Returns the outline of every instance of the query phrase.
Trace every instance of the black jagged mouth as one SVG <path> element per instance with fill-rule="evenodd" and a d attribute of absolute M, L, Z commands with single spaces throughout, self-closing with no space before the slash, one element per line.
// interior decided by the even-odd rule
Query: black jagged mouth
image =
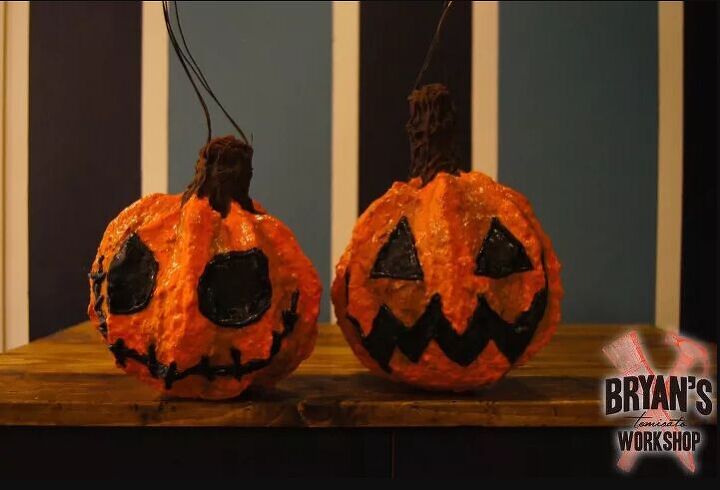
<path fill-rule="evenodd" d="M 299 289 L 292 294 L 290 309 L 282 311 L 283 332 L 274 332 L 269 356 L 265 359 L 255 359 L 242 363 L 241 352 L 234 348 L 230 348 L 231 364 L 221 365 L 212 365 L 208 356 L 203 356 L 200 361 L 195 365 L 183 370 L 178 370 L 175 362 L 164 364 L 158 361 L 156 354 L 156 345 L 152 342 L 147 349 L 147 353 L 143 354 L 127 346 L 123 339 L 118 339 L 108 347 L 121 367 L 126 367 L 128 358 L 145 366 L 152 377 L 162 380 L 166 389 L 171 389 L 174 383 L 190 376 L 195 375 L 203 376 L 210 381 L 218 377 L 228 377 L 240 380 L 243 376 L 267 367 L 280 350 L 283 340 L 292 333 L 299 317 L 297 311 L 299 296 Z"/>
<path fill-rule="evenodd" d="M 385 372 L 392 373 L 390 363 L 396 347 L 411 362 L 417 364 L 433 339 L 448 359 L 464 368 L 473 363 L 492 339 L 499 350 L 512 365 L 525 352 L 545 314 L 548 301 L 548 280 L 544 252 L 541 257 L 544 273 L 545 287 L 536 293 L 528 310 L 524 311 L 512 322 L 508 322 L 495 312 L 482 294 L 477 296 L 477 305 L 462 335 L 457 332 L 442 311 L 442 297 L 437 293 L 432 296 L 423 313 L 412 326 L 407 326 L 394 315 L 390 307 L 383 303 L 374 319 L 371 332 L 365 335 L 359 321 L 347 311 L 346 317 L 359 337 L 364 348 Z M 346 309 L 350 305 L 349 289 L 350 275 L 347 271 L 345 278 Z"/>
<path fill-rule="evenodd" d="M 450 360 L 463 367 L 472 364 L 487 346 L 490 340 L 494 341 L 500 351 L 513 363 L 520 357 L 529 344 L 545 312 L 547 304 L 547 287 L 535 294 L 529 309 L 519 315 L 514 322 L 507 322 L 494 311 L 482 295 L 478 296 L 478 303 L 463 334 L 458 334 L 442 311 L 442 297 L 438 294 L 433 295 L 424 312 L 412 326 L 407 326 L 395 316 L 387 305 L 383 304 L 374 319 L 371 332 L 365 336 L 358 320 L 348 313 L 348 319 L 361 339 L 362 345 L 384 371 L 392 372 L 390 362 L 396 347 L 411 362 L 418 363 L 430 342 L 434 340 L 442 351 Z"/>

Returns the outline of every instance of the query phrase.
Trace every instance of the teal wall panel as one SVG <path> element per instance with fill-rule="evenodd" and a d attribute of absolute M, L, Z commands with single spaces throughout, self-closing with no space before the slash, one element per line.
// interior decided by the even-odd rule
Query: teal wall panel
<path fill-rule="evenodd" d="M 331 95 L 331 42 L 332 24 L 330 3 L 283 2 L 267 3 L 180 2 L 180 15 L 187 40 L 195 57 L 218 97 L 246 134 L 253 134 L 254 158 L 254 175 L 250 195 L 293 229 L 301 245 L 319 272 L 325 289 L 320 320 L 329 319 L 327 294 L 330 275 Z M 169 115 L 170 119 L 170 152 L 169 179 L 171 192 L 181 192 L 192 177 L 199 148 L 204 144 L 206 132 L 202 111 L 171 47 Z M 213 106 L 214 135 L 232 133 L 232 127 Z"/>
<path fill-rule="evenodd" d="M 499 46 L 499 180 L 527 194 L 552 240 L 563 265 L 562 277 L 567 291 L 563 306 L 564 322 L 653 322 L 654 312 L 657 194 L 657 36 L 657 2 L 537 2 L 502 2 L 500 6 Z"/>

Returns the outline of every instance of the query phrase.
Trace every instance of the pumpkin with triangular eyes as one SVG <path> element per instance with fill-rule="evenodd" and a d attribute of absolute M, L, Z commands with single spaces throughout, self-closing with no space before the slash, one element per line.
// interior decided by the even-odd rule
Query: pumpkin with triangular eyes
<path fill-rule="evenodd" d="M 472 390 L 495 382 L 514 367 L 524 363 L 551 339 L 560 318 L 560 303 L 563 293 L 559 276 L 560 264 L 526 197 L 478 172 L 458 172 L 453 144 L 454 113 L 448 90 L 434 83 L 413 92 L 410 97 L 411 181 L 397 182 L 362 214 L 354 229 L 351 240 L 337 266 L 331 293 L 339 325 L 358 359 L 372 371 L 398 381 L 430 389 Z"/>
<path fill-rule="evenodd" d="M 290 229 L 248 197 L 253 150 L 248 144 L 231 136 L 213 139 L 201 150 L 194 180 L 183 195 L 154 194 L 144 197 L 120 213 L 106 229 L 91 270 L 89 316 L 95 321 L 118 366 L 168 395 L 214 399 L 235 397 L 251 385 L 271 385 L 290 373 L 312 352 L 316 336 L 321 288 L 317 273 L 304 254 Z"/>

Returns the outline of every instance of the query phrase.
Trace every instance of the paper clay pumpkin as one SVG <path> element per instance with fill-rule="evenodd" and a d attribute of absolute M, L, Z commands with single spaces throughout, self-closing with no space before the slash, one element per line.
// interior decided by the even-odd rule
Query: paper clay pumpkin
<path fill-rule="evenodd" d="M 316 336 L 321 286 L 316 272 L 289 229 L 248 196 L 253 149 L 245 142 L 229 136 L 210 141 L 200 152 L 194 179 L 183 195 L 150 194 L 124 210 L 107 227 L 91 270 L 89 316 L 95 321 L 119 367 L 169 395 L 216 399 L 234 397 L 251 385 L 271 385 L 294 370 L 312 351 Z"/>
<path fill-rule="evenodd" d="M 563 293 L 559 275 L 560 264 L 526 197 L 479 172 L 459 172 L 453 146 L 454 112 L 449 93 L 443 85 L 431 84 L 414 91 L 410 97 L 410 119 L 407 126 L 411 147 L 411 179 L 407 182 L 395 182 L 385 194 L 372 203 L 357 221 L 351 240 L 337 266 L 331 294 L 339 325 L 355 354 L 372 372 L 406 383 L 430 389 L 470 390 L 495 382 L 515 366 L 523 364 L 551 339 L 560 318 L 560 301 Z"/>

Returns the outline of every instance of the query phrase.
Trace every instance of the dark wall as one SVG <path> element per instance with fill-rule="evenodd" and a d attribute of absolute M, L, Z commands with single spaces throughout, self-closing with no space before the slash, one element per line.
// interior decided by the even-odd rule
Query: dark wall
<path fill-rule="evenodd" d="M 85 319 L 88 296 L 87 274 L 105 227 L 115 214 L 140 196 L 140 120 L 141 2 L 104 2 L 78 3 L 30 2 L 29 201 L 29 270 L 30 338 L 34 339 Z"/>
<path fill-rule="evenodd" d="M 407 100 L 430 43 L 443 6 L 441 1 L 420 2 L 362 2 L 360 12 L 360 109 L 359 210 L 361 214 L 371 202 L 385 193 L 394 181 L 407 180 L 409 169 L 409 146 L 405 126 L 408 119 L 408 105 Z M 470 170 L 471 46 L 471 6 L 469 2 L 457 2 L 448 14 L 438 48 L 421 84 L 438 82 L 443 83 L 449 88 L 456 106 L 458 134 L 458 154 L 465 170 Z"/>
<path fill-rule="evenodd" d="M 656 154 L 656 4 L 502 4 L 500 8 L 500 180 L 518 188 L 531 198 L 564 263 L 563 278 L 567 288 L 564 321 L 651 321 L 654 282 Z M 106 223 L 140 195 L 140 119 L 141 3 L 105 2 L 72 3 L 32 2 L 30 8 L 30 129 L 29 208 L 30 256 L 30 335 L 33 339 L 86 318 L 87 273 Z M 681 329 L 683 333 L 715 339 L 718 322 L 717 167 L 717 4 L 706 2 L 685 4 L 685 141 Z M 361 7 L 361 50 L 359 203 L 361 212 L 396 180 L 407 178 L 409 151 L 404 127 L 407 120 L 407 95 L 422 62 L 442 7 L 442 1 L 363 3 Z M 424 82 L 443 81 L 451 88 L 458 111 L 461 158 L 470 168 L 471 7 L 459 1 L 450 13 L 442 39 Z M 263 165 L 255 183 L 259 195 L 271 199 L 274 179 L 283 177 L 289 163 L 282 159 L 278 165 Z M 314 237 L 318 256 L 326 255 L 328 231 Z M 222 64 L 224 53 L 209 48 L 208 68 Z M 303 87 L 327 91 L 326 76 L 319 82 L 308 80 Z M 329 58 L 329 26 L 322 35 L 328 46 L 315 60 Z M 288 221 L 308 215 L 300 205 Z M 276 77 L 279 88 L 298 85 Z M 329 171 L 323 172 L 320 187 L 329 185 Z M 298 55 L 296 70 L 303 70 L 305 55 Z M 329 145 L 326 132 L 316 150 Z M 316 132 L 301 139 L 315 142 Z M 320 224 L 328 229 L 329 213 Z M 188 16 L 188 32 L 192 32 L 192 15 Z M 327 8 L 322 21 L 329 25 Z M 241 106 L 240 114 L 253 114 Z"/>
<path fill-rule="evenodd" d="M 720 21 L 718 5 L 713 2 L 686 2 L 684 17 L 684 61 L 685 65 L 684 88 L 684 142 L 683 209 L 681 319 L 681 332 L 700 338 L 717 342 L 718 316 L 718 245 L 717 241 L 718 209 L 717 193 L 718 177 L 718 41 L 718 25 Z"/>

